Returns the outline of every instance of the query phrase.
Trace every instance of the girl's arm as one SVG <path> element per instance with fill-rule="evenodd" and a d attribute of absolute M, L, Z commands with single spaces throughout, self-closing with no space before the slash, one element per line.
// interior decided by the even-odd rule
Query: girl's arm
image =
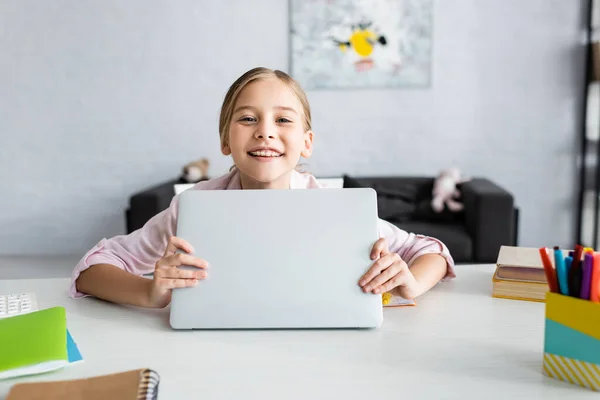
<path fill-rule="evenodd" d="M 74 269 L 71 280 L 70 297 L 77 298 L 88 296 L 93 296 L 110 301 L 129 304 L 142 305 L 147 301 L 147 279 L 141 276 L 153 272 L 157 262 L 163 256 L 169 240 L 176 228 L 176 220 L 178 201 L 174 198 L 169 207 L 149 220 L 142 228 L 127 235 L 121 235 L 108 239 L 103 239 L 83 256 Z"/>
<path fill-rule="evenodd" d="M 454 268 L 454 262 L 446 246 L 440 241 L 433 238 L 406 232 L 386 221 L 380 219 L 380 239 L 375 243 L 371 252 L 371 258 L 374 262 L 367 272 L 358 280 L 364 292 L 370 292 L 377 294 L 388 292 L 408 299 L 412 299 L 428 291 L 442 279 L 455 277 Z"/>
<path fill-rule="evenodd" d="M 137 306 L 142 307 L 150 307 L 149 296 L 152 285 L 152 279 L 148 279 L 141 276 L 135 275 L 116 266 L 108 264 L 95 264 L 81 272 L 75 283 L 77 292 L 89 295 L 112 302 Z"/>
<path fill-rule="evenodd" d="M 414 298 L 428 291 L 446 276 L 448 267 L 446 259 L 438 254 L 423 254 L 414 260 L 409 269 L 418 284 Z"/>
<path fill-rule="evenodd" d="M 450 279 L 455 277 L 454 266 L 454 261 L 448 249 L 444 243 L 435 238 L 407 232 L 384 220 L 380 220 L 380 238 L 385 238 L 387 243 L 389 252 L 398 254 L 403 261 L 409 266 L 411 271 L 425 281 L 425 287 L 430 288 L 441 279 Z"/>
<path fill-rule="evenodd" d="M 144 234 L 134 240 L 135 235 L 128 237 L 128 251 L 119 248 L 108 251 L 107 247 L 116 245 L 109 242 L 99 254 L 94 253 L 96 258 L 107 257 L 112 257 L 116 260 L 122 260 L 127 257 L 135 256 L 138 263 L 133 265 L 140 265 L 153 272 L 152 280 L 142 277 L 138 267 L 136 273 L 126 270 L 132 266 L 126 263 L 124 269 L 109 263 L 95 263 L 90 261 L 94 256 L 84 257 L 83 264 L 90 263 L 84 270 L 80 271 L 74 283 L 76 293 L 93 296 L 112 302 L 143 307 L 162 308 L 170 303 L 172 295 L 172 289 L 177 288 L 194 286 L 201 280 L 206 278 L 207 262 L 193 255 L 194 250 L 188 242 L 175 236 L 170 236 L 164 249 L 164 254 L 160 256 L 148 251 L 143 251 L 138 248 L 151 234 L 162 235 L 162 230 L 153 222 L 139 231 Z M 198 267 L 195 271 L 176 268 L 182 265 Z M 163 246 L 157 245 L 151 248 L 155 250 Z M 119 242 L 116 238 L 112 241 Z"/>

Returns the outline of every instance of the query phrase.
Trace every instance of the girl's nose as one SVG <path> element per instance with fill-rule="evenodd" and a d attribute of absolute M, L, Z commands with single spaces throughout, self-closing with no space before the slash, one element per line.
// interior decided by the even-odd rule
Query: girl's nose
<path fill-rule="evenodd" d="M 276 128 L 274 125 L 267 122 L 261 122 L 257 127 L 257 129 L 255 133 L 255 138 L 260 139 L 274 139 L 276 136 Z"/>

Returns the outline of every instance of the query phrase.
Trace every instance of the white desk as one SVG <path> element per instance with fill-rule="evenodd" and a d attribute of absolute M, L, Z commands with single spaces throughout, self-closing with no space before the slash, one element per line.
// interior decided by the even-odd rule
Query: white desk
<path fill-rule="evenodd" d="M 68 379 L 98 375 L 149 366 L 161 374 L 159 399 L 345 399 L 403 398 L 408 399 L 561 399 L 598 398 L 599 394 L 545 377 L 541 372 L 543 341 L 544 305 L 540 303 L 495 299 L 490 297 L 493 266 L 458 266 L 456 280 L 441 284 L 419 299 L 417 307 L 386 309 L 384 326 L 380 330 L 289 331 L 172 331 L 168 324 L 168 310 L 149 310 L 125 307 L 90 299 L 73 300 L 67 297 L 68 279 L 0 280 L 0 293 L 35 291 L 41 308 L 59 305 L 66 307 L 68 318 L 67 324 L 84 357 L 84 362 L 49 374 L 0 382 L 0 398 L 4 398 L 13 382 Z"/>

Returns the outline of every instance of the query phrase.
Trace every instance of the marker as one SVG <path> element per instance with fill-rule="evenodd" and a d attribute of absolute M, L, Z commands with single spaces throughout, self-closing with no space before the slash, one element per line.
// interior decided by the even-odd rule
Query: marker
<path fill-rule="evenodd" d="M 591 278 L 593 266 L 593 256 L 589 253 L 585 253 L 584 257 L 584 261 L 582 265 L 582 277 L 580 295 L 580 299 L 590 300 L 590 290 Z"/>
<path fill-rule="evenodd" d="M 546 276 L 550 292 L 555 293 L 560 293 L 557 281 L 556 272 L 552 264 L 549 253 L 549 249 L 545 247 L 541 247 L 539 250 Z"/>
<path fill-rule="evenodd" d="M 554 250 L 554 255 L 558 285 L 560 289 L 560 293 L 569 296 L 568 276 L 567 269 L 567 263 L 570 268 L 571 261 L 571 257 L 563 258 L 563 253 L 559 248 L 555 247 Z"/>
<path fill-rule="evenodd" d="M 581 261 L 583 250 L 583 246 L 579 245 L 575 245 L 575 253 L 572 262 L 570 270 L 568 272 L 568 278 L 569 292 L 571 296 L 576 297 L 580 297 L 582 274 Z"/>
<path fill-rule="evenodd" d="M 600 300 L 600 253 L 595 253 L 593 257 L 594 257 L 593 261 L 592 274 L 590 289 L 590 301 L 598 303 Z"/>

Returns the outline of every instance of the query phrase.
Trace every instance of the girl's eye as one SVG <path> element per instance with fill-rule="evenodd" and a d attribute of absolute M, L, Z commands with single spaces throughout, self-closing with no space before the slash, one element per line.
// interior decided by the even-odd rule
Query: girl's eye
<path fill-rule="evenodd" d="M 277 121 L 277 122 L 282 123 L 287 123 L 291 122 L 291 120 L 282 117 L 281 119 L 280 117 Z"/>
<path fill-rule="evenodd" d="M 239 120 L 241 121 L 248 122 L 253 122 L 255 119 L 252 117 L 243 117 Z"/>

